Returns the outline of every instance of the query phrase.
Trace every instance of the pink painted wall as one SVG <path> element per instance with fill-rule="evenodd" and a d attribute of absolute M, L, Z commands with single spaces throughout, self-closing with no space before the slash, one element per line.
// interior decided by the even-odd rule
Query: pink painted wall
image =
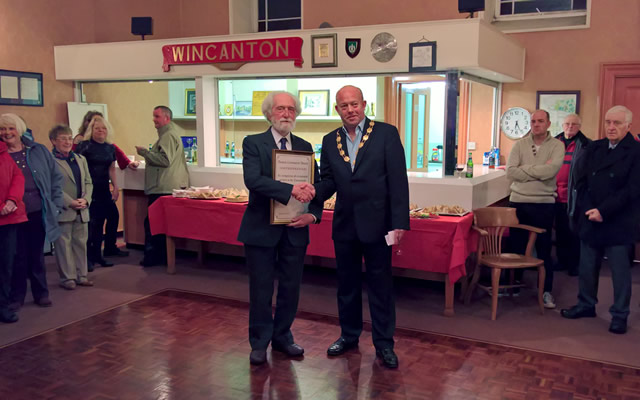
<path fill-rule="evenodd" d="M 521 83 L 504 85 L 502 110 L 518 105 L 533 111 L 536 104 L 536 91 L 545 90 L 581 90 L 580 113 L 583 119 L 582 130 L 589 137 L 596 138 L 600 121 L 598 96 L 599 94 L 600 64 L 606 62 L 640 61 L 640 0 L 618 0 L 614 1 L 592 0 L 591 27 L 586 29 L 511 34 L 526 48 L 525 81 Z M 506 151 L 511 149 L 513 142 L 502 135 L 501 146 Z M 640 116 L 636 116 L 636 121 L 640 121 Z"/>
<path fill-rule="evenodd" d="M 0 68 L 5 69 L 43 73 L 44 107 L 0 106 L 0 113 L 15 113 L 23 117 L 29 126 L 36 134 L 39 141 L 47 138 L 48 131 L 56 122 L 67 122 L 66 102 L 72 100 L 73 96 L 72 84 L 68 82 L 59 82 L 55 80 L 53 51 L 53 46 L 65 44 L 94 42 L 94 34 L 91 24 L 84 24 L 80 21 L 93 21 L 93 8 L 89 2 L 68 0 L 32 0 L 26 1 L 0 0 Z"/>
<path fill-rule="evenodd" d="M 68 123 L 66 103 L 73 100 L 73 83 L 55 81 L 53 46 L 60 45 L 141 40 L 130 33 L 131 16 L 151 16 L 154 20 L 154 34 L 146 39 L 157 39 L 228 34 L 228 0 L 166 0 L 0 0 L 0 69 L 36 72 L 43 73 L 44 107 L 0 106 L 0 113 L 15 113 L 23 117 L 40 142 L 48 144 L 48 130 L 57 123 Z"/>
<path fill-rule="evenodd" d="M 440 20 L 463 18 L 467 15 L 458 14 L 458 1 L 454 0 L 399 0 L 395 1 L 385 0 L 362 0 L 358 1 L 328 0 L 317 1 L 311 0 L 303 0 L 303 29 L 317 29 L 322 22 L 327 22 L 336 27 L 355 26 Z"/>

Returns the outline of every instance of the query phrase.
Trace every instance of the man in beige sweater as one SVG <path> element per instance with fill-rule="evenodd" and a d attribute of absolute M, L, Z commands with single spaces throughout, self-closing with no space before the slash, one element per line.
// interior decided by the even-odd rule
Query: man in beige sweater
<path fill-rule="evenodd" d="M 551 232 L 553 225 L 556 196 L 556 177 L 562 165 L 565 151 L 563 143 L 552 136 L 548 130 L 550 123 L 548 111 L 538 110 L 531 115 L 531 133 L 516 142 L 510 153 L 506 166 L 507 177 L 511 182 L 510 207 L 516 208 L 517 216 L 521 223 L 545 229 L 545 233 L 538 235 L 536 242 L 536 256 L 544 261 L 546 275 L 545 279 L 543 300 L 545 308 L 555 308 L 555 302 L 551 293 L 553 281 L 553 267 L 551 257 Z M 521 254 L 525 251 L 528 233 L 517 229 L 511 233 L 511 243 L 513 251 Z"/>

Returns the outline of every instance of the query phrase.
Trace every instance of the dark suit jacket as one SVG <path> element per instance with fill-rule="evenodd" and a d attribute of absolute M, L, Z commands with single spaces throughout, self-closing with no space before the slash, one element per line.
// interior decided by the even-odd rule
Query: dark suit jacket
<path fill-rule="evenodd" d="M 288 237 L 292 245 L 300 247 L 308 244 L 309 240 L 308 227 L 300 228 L 293 228 L 282 225 L 270 225 L 270 200 L 273 199 L 287 205 L 291 195 L 293 185 L 272 179 L 272 149 L 278 149 L 270 129 L 260 134 L 247 136 L 243 142 L 243 162 L 244 182 L 249 191 L 249 202 L 241 223 L 238 240 L 249 245 L 269 247 L 277 245 L 285 229 L 288 230 Z M 291 134 L 292 150 L 314 152 L 310 143 Z M 309 205 L 309 212 L 315 216 L 319 223 L 321 219 L 323 204 L 319 199 L 314 199 Z M 319 180 L 318 168 L 314 160 L 314 179 Z"/>
<path fill-rule="evenodd" d="M 600 245 L 605 246 L 631 244 L 635 243 L 639 237 L 638 221 L 640 216 L 640 144 L 628 133 L 610 153 L 608 149 L 609 140 L 605 138 L 594 142 L 587 147 L 578 167 L 578 176 L 576 187 L 578 195 L 576 215 L 580 238 L 591 245 Z M 597 208 L 602 216 L 603 222 L 591 222 L 584 214 L 588 209 Z"/>
<path fill-rule="evenodd" d="M 321 159 L 321 182 L 316 185 L 317 197 L 325 200 L 337 191 L 337 196 L 333 221 L 332 239 L 342 241 L 358 240 L 364 243 L 380 242 L 390 230 L 397 229 L 409 230 L 409 191 L 404 152 L 397 129 L 393 126 L 382 122 L 375 122 L 368 140 L 358 152 L 353 173 L 349 162 L 345 162 L 337 150 L 336 134 L 340 135 L 345 152 L 347 140 L 341 127 L 324 136 Z M 364 127 L 365 133 L 369 126 L 370 120 L 366 118 Z"/>

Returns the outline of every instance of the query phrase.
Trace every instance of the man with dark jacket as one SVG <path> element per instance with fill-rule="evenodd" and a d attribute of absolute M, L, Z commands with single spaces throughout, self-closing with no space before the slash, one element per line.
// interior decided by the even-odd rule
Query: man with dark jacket
<path fill-rule="evenodd" d="M 267 131 L 246 137 L 243 141 L 243 172 L 245 185 L 249 190 L 249 201 L 240 226 L 238 240 L 244 244 L 246 262 L 249 272 L 250 298 L 249 321 L 250 363 L 254 365 L 264 364 L 267 360 L 266 350 L 270 343 L 273 350 L 281 352 L 290 357 L 303 356 L 304 349 L 295 343 L 291 330 L 297 309 L 306 248 L 309 242 L 309 224 L 320 221 L 323 205 L 318 199 L 310 203 L 307 212 L 293 218 L 291 224 L 270 224 L 271 200 L 287 205 L 295 200 L 308 203 L 316 193 L 310 182 L 293 185 L 273 179 L 272 162 L 273 149 L 313 152 L 311 144 L 292 133 L 297 115 L 302 111 L 298 98 L 287 92 L 273 91 L 264 99 L 261 112 L 272 125 Z M 276 278 L 278 285 L 275 314 L 272 316 L 272 298 Z M 317 166 L 314 161 L 314 177 L 319 177 Z"/>
<path fill-rule="evenodd" d="M 359 88 L 349 85 L 340 89 L 336 95 L 336 109 L 344 125 L 323 137 L 321 161 L 321 182 L 316 185 L 317 196 L 324 200 L 336 192 L 336 203 L 332 228 L 338 275 L 338 309 L 342 335 L 326 350 L 329 356 L 338 356 L 348 350 L 357 348 L 363 327 L 362 304 L 362 258 L 365 262 L 369 305 L 372 322 L 372 336 L 377 356 L 387 368 L 398 368 L 398 358 L 394 351 L 395 309 L 391 264 L 392 251 L 389 243 L 398 243 L 404 232 L 410 228 L 409 217 L 409 188 L 403 148 L 398 131 L 394 126 L 381 122 L 369 120 L 365 115 L 366 102 Z M 387 234 L 396 240 L 384 241 Z"/>
<path fill-rule="evenodd" d="M 589 145 L 578 167 L 576 188 L 578 195 L 576 216 L 581 244 L 578 304 L 561 312 L 563 317 L 571 319 L 596 316 L 597 291 L 599 278 L 599 262 L 604 253 L 607 257 L 611 272 L 614 291 L 614 303 L 609 310 L 612 316 L 609 332 L 620 334 L 626 333 L 631 293 L 630 250 L 640 236 L 640 230 L 637 222 L 640 217 L 640 145 L 629 131 L 632 119 L 632 112 L 623 106 L 614 106 L 605 114 L 605 130 L 606 138 L 596 141 Z"/>
<path fill-rule="evenodd" d="M 578 276 L 580 241 L 577 232 L 571 231 L 568 213 L 573 211 L 575 207 L 575 182 L 573 178 L 576 173 L 576 166 L 586 147 L 591 141 L 581 131 L 581 118 L 576 114 L 570 114 L 565 117 L 563 125 L 563 132 L 555 137 L 565 144 L 565 154 L 562 167 L 556 177 L 557 183 L 557 194 L 555 208 L 556 252 L 560 269 L 567 269 L 570 276 Z"/>

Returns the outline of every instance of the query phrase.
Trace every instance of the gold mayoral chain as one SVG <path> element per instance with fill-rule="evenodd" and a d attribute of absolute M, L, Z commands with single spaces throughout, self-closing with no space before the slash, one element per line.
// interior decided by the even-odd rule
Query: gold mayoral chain
<path fill-rule="evenodd" d="M 337 148 L 341 157 L 343 158 L 346 163 L 350 162 L 350 158 L 345 152 L 341 143 L 341 138 L 339 133 L 340 129 L 336 130 L 336 136 Z M 367 140 L 368 140 L 369 136 L 372 131 L 374 125 L 374 121 L 369 121 L 369 127 L 366 132 L 358 146 L 358 150 L 362 148 Z"/>

